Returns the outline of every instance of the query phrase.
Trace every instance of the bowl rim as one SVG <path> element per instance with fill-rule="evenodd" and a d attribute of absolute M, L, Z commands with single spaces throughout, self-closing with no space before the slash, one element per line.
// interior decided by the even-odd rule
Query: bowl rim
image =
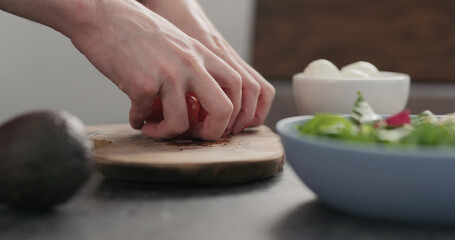
<path fill-rule="evenodd" d="M 293 75 L 292 79 L 295 80 L 317 81 L 327 81 L 346 82 L 350 82 L 369 81 L 367 82 L 374 81 L 372 82 L 379 81 L 389 80 L 398 81 L 410 81 L 410 75 L 409 75 L 405 73 L 396 72 L 384 71 L 380 71 L 381 74 L 385 74 L 385 76 L 378 77 L 364 78 L 314 78 L 304 77 L 302 72 L 297 73 Z"/>
<path fill-rule="evenodd" d="M 307 136 L 299 134 L 296 130 L 291 129 L 290 125 L 295 126 L 299 123 L 310 119 L 314 117 L 313 115 L 304 115 L 300 116 L 297 116 L 285 118 L 277 122 L 276 127 L 278 134 L 295 140 L 301 142 L 315 146 L 321 146 L 323 147 L 341 151 L 347 151 L 359 153 L 367 153 L 388 156 L 399 156 L 424 158 L 428 158 L 433 161 L 436 159 L 455 159 L 455 149 L 449 149 L 450 146 L 444 147 L 440 147 L 420 146 L 408 149 L 403 148 L 387 147 L 381 144 L 366 144 L 343 141 L 328 138 Z M 384 117 L 388 115 L 380 115 Z M 348 115 L 344 115 L 346 118 Z"/>

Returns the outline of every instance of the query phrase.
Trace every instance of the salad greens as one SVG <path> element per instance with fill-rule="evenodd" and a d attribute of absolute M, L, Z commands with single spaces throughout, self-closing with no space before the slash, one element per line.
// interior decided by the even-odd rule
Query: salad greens
<path fill-rule="evenodd" d="M 405 145 L 409 146 L 426 145 L 455 145 L 455 113 L 445 115 L 437 117 L 431 112 L 427 110 L 419 114 L 411 119 L 409 110 L 404 111 L 384 119 L 380 115 L 376 114 L 369 104 L 365 100 L 361 93 L 358 91 L 358 97 L 353 106 L 351 114 L 348 118 L 338 114 L 323 113 L 317 114 L 311 119 L 304 124 L 296 126 L 299 133 L 312 136 L 320 136 L 357 142 L 376 143 L 381 143 L 389 145 Z"/>

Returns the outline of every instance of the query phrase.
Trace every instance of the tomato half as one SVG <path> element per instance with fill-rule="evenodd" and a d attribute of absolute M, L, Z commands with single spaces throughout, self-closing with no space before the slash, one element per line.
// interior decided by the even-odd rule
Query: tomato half
<path fill-rule="evenodd" d="M 163 120 L 164 118 L 163 111 L 163 107 L 161 99 L 159 96 L 156 96 L 152 104 L 151 111 L 151 112 L 147 118 L 145 120 L 147 123 L 148 121 L 155 122 L 159 122 Z"/>
<path fill-rule="evenodd" d="M 201 106 L 196 96 L 192 93 L 187 93 L 186 96 L 187 109 L 189 122 L 190 124 L 190 129 L 192 129 L 199 121 L 199 114 Z"/>
<path fill-rule="evenodd" d="M 208 114 L 208 113 L 201 105 L 198 117 L 199 118 L 199 122 L 201 122 L 205 121 L 206 118 Z"/>

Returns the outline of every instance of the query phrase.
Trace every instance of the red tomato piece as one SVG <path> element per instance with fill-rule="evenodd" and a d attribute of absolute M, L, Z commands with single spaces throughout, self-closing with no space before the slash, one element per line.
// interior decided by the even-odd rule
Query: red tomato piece
<path fill-rule="evenodd" d="M 199 122 L 199 118 L 200 106 L 199 102 L 197 98 L 194 94 L 189 92 L 189 93 L 186 94 L 186 101 L 187 105 L 188 117 L 190 125 L 190 129 L 191 129 Z"/>
<path fill-rule="evenodd" d="M 387 125 L 387 126 L 396 127 L 401 126 L 405 124 L 409 124 L 411 123 L 410 116 L 410 112 L 409 110 L 405 110 L 397 114 L 387 118 L 385 121 Z"/>
<path fill-rule="evenodd" d="M 147 123 L 148 121 L 155 122 L 159 122 L 163 120 L 164 119 L 163 112 L 163 107 L 161 99 L 159 96 L 156 96 L 152 104 L 151 111 L 151 112 L 147 118 L 145 120 Z"/>
<path fill-rule="evenodd" d="M 199 116 L 199 122 L 201 122 L 205 121 L 206 118 L 208 114 L 208 113 L 201 105 L 200 109 L 199 114 L 198 118 Z"/>

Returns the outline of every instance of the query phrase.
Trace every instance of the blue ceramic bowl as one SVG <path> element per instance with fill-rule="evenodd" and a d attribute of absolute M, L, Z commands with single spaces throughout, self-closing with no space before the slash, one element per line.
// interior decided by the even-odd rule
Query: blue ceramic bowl
<path fill-rule="evenodd" d="M 435 148 L 403 149 L 393 149 L 385 148 L 380 145 L 356 145 L 338 140 L 310 137 L 299 134 L 295 127 L 309 120 L 313 116 L 300 116 L 283 119 L 277 123 L 277 130 L 282 140 L 286 154 L 286 159 L 300 178 L 310 189 L 316 193 L 321 201 L 337 209 L 354 214 L 389 219 L 455 223 L 455 150 L 439 150 Z"/>

